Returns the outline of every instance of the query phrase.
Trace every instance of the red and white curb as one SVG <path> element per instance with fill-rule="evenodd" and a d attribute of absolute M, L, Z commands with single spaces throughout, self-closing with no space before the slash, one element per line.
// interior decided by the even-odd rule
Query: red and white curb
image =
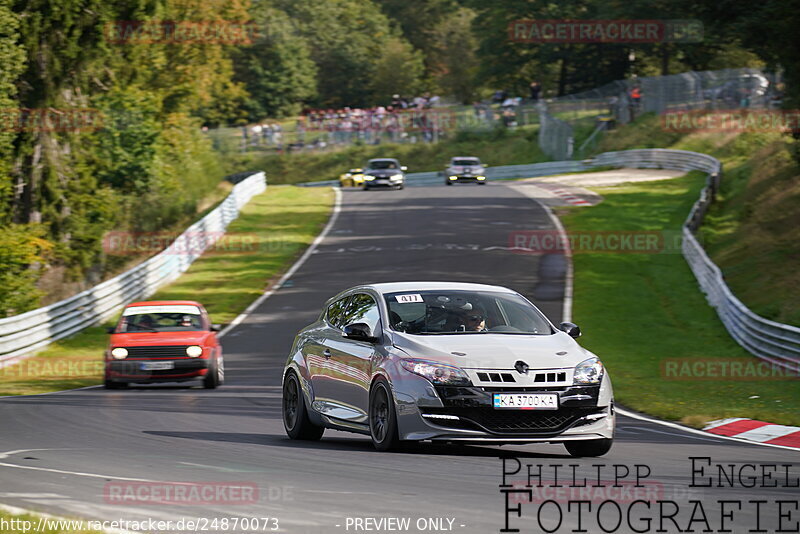
<path fill-rule="evenodd" d="M 568 204 L 578 206 L 590 206 L 592 203 L 563 188 L 562 186 L 545 182 L 535 182 L 535 185 L 550 192 L 563 200 Z"/>
<path fill-rule="evenodd" d="M 730 418 L 709 422 L 703 430 L 712 434 L 737 438 L 762 443 L 800 449 L 800 427 L 779 425 L 745 418 Z"/>

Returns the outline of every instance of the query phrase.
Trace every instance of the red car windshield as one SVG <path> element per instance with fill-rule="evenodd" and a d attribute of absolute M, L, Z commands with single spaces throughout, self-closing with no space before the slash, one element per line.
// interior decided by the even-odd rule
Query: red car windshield
<path fill-rule="evenodd" d="M 120 321 L 118 329 L 118 333 L 145 332 L 162 332 L 195 331 L 204 330 L 199 309 L 194 306 L 141 306 L 126 308 Z"/>

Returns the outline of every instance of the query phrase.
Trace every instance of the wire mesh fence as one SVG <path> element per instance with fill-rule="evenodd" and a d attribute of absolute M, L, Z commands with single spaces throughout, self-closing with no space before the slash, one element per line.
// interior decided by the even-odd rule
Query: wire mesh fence
<path fill-rule="evenodd" d="M 770 109 L 779 107 L 782 103 L 781 78 L 779 74 L 766 73 L 757 69 L 744 68 L 710 71 L 693 71 L 665 76 L 633 78 L 615 81 L 592 90 L 547 100 L 540 107 L 542 114 L 541 123 L 559 121 L 557 127 L 541 128 L 539 144 L 546 154 L 555 159 L 563 159 L 565 154 L 576 157 L 583 157 L 593 149 L 593 142 L 600 137 L 595 135 L 590 142 L 574 148 L 576 127 L 583 125 L 594 126 L 592 133 L 613 127 L 617 124 L 627 124 L 643 113 L 665 114 L 669 112 L 703 110 Z"/>

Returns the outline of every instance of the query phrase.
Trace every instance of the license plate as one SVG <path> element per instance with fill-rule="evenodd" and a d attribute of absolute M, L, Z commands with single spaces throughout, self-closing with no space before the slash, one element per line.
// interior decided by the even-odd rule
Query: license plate
<path fill-rule="evenodd" d="M 174 369 L 174 362 L 167 361 L 165 362 L 145 362 L 140 364 L 140 369 L 145 371 L 160 370 L 167 370 Z"/>
<path fill-rule="evenodd" d="M 529 394 L 522 393 L 518 394 L 494 394 L 493 399 L 493 405 L 495 409 L 513 409 L 536 410 L 554 410 L 558 409 L 558 395 L 554 394 Z"/>
<path fill-rule="evenodd" d="M 376 182 L 374 183 L 381 184 L 387 184 L 388 182 L 388 180 L 386 179 L 379 179 L 374 181 Z"/>

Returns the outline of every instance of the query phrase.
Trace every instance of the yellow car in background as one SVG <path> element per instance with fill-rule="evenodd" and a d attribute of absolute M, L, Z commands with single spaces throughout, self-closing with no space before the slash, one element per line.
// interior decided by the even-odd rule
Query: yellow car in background
<path fill-rule="evenodd" d="M 364 182 L 364 176 L 363 169 L 359 168 L 354 169 L 350 169 L 348 172 L 341 174 L 339 178 L 341 187 L 361 187 Z"/>

